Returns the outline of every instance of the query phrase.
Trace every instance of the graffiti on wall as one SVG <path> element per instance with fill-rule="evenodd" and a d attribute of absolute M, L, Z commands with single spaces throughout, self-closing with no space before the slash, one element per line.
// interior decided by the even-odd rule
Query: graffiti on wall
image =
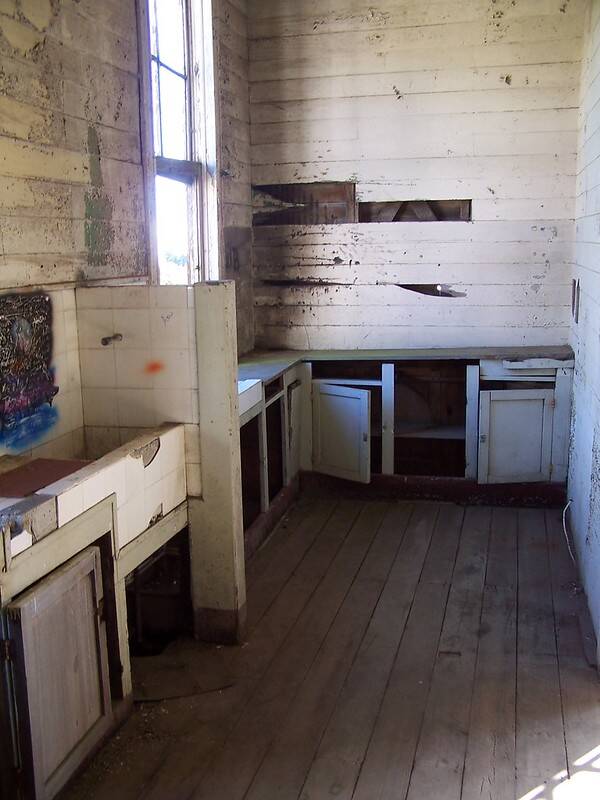
<path fill-rule="evenodd" d="M 41 293 L 0 295 L 0 446 L 8 450 L 19 451 L 29 448 L 42 438 L 58 419 L 58 413 L 52 402 L 59 389 L 54 382 L 54 373 L 51 365 L 52 353 L 52 304 L 49 296 Z"/>

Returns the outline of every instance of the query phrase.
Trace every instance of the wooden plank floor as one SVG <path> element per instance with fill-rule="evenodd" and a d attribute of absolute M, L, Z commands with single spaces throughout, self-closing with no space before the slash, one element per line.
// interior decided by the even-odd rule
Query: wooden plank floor
<path fill-rule="evenodd" d="M 173 649 L 179 660 L 220 689 L 138 706 L 133 716 L 64 794 L 65 800 L 319 800 L 329 798 L 364 800 L 558 800 L 600 798 L 600 686 L 595 668 L 589 662 L 589 619 L 566 546 L 559 511 L 454 506 L 449 504 L 359 501 L 321 495 L 303 497 L 248 568 L 250 637 L 242 648 L 216 648 L 180 643 Z"/>

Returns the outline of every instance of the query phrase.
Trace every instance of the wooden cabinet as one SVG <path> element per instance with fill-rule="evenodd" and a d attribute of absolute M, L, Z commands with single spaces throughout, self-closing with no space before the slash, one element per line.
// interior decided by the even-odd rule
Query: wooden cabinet
<path fill-rule="evenodd" d="M 10 640 L 16 728 L 21 763 L 20 770 L 25 783 L 22 796 L 30 800 L 51 800 L 109 729 L 112 721 L 106 639 L 99 548 L 89 547 L 11 602 L 5 611 Z"/>
<path fill-rule="evenodd" d="M 314 362 L 312 398 L 313 428 L 313 471 L 367 484 L 373 474 L 465 478 L 483 483 L 565 482 L 567 470 L 572 367 L 549 359 L 531 359 L 527 361 L 506 361 L 487 359 L 475 361 L 428 359 L 385 363 L 367 360 Z"/>
<path fill-rule="evenodd" d="M 568 448 L 571 408 L 572 367 L 549 359 L 530 359 L 526 361 L 500 361 L 482 360 L 480 365 L 477 475 L 479 483 L 523 483 L 548 481 L 558 483 L 565 482 L 567 474 Z"/>
<path fill-rule="evenodd" d="M 470 368 L 464 361 L 446 361 L 433 359 L 385 363 L 373 361 L 341 362 L 314 362 L 313 368 L 313 416 L 313 471 L 362 482 L 369 482 L 371 474 L 464 477 L 467 473 L 467 445 L 472 451 L 471 438 L 477 436 L 476 425 L 467 432 L 467 374 Z"/>
<path fill-rule="evenodd" d="M 552 437 L 554 410 L 554 389 L 522 389 L 512 390 L 502 389 L 480 391 L 478 467 L 478 483 L 526 482 L 547 481 L 551 476 Z"/>
<path fill-rule="evenodd" d="M 567 478 L 573 363 L 566 354 L 519 358 L 519 352 L 508 353 L 513 358 L 478 356 L 474 354 L 431 350 L 398 357 L 380 350 L 368 354 L 331 351 L 293 360 L 278 374 L 266 364 L 262 401 L 240 418 L 245 423 L 251 414 L 260 414 L 259 428 L 262 432 L 262 510 L 266 511 L 273 498 L 269 451 L 268 427 L 264 421 L 271 403 L 281 403 L 284 457 L 284 485 L 288 485 L 302 469 L 367 484 L 376 475 L 407 477 L 414 486 L 419 478 L 464 479 L 482 484 L 543 482 L 564 483 Z M 271 431 L 279 432 L 279 424 L 270 424 Z M 437 483 L 450 488 L 451 483 Z"/>
<path fill-rule="evenodd" d="M 370 460 L 371 448 L 371 396 L 368 390 L 326 383 L 315 383 L 313 387 L 313 421 L 314 471 L 358 482 L 369 483 L 371 476 L 371 464 Z"/>

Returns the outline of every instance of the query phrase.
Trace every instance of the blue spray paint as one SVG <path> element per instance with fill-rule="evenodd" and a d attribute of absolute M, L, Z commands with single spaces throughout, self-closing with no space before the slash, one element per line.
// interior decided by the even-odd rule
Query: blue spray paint
<path fill-rule="evenodd" d="M 0 446 L 16 452 L 28 449 L 41 440 L 56 423 L 59 414 L 51 404 L 59 390 L 54 381 L 54 372 L 51 366 L 52 350 L 52 306 L 50 297 L 44 293 L 0 295 Z"/>

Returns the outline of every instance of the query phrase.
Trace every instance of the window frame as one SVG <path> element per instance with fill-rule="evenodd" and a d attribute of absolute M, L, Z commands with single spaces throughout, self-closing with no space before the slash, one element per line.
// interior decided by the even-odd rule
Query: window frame
<path fill-rule="evenodd" d="M 158 176 L 180 181 L 189 187 L 188 225 L 189 237 L 188 285 L 201 281 L 218 279 L 218 251 L 216 231 L 216 147 L 213 72 L 212 19 L 211 3 L 207 0 L 183 0 L 186 74 L 186 119 L 187 159 L 176 159 L 155 155 L 152 68 L 154 58 L 152 54 L 149 5 L 154 0 L 137 0 L 140 130 L 146 216 L 146 238 L 148 250 L 148 277 L 151 284 L 160 284 L 157 232 L 157 215 L 155 181 Z"/>

